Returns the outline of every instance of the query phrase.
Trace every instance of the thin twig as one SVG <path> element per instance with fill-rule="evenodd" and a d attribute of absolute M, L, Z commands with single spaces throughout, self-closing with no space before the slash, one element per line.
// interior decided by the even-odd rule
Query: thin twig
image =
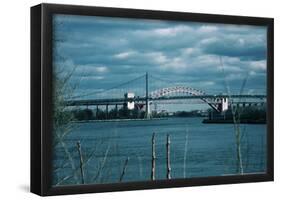
<path fill-rule="evenodd" d="M 243 169 L 242 155 L 241 148 L 241 141 L 240 122 L 240 114 L 236 113 L 239 112 L 238 108 L 237 108 L 234 110 L 233 100 L 230 94 L 230 91 L 228 81 L 227 83 L 224 67 L 221 56 L 220 59 L 220 64 L 222 67 L 224 77 L 225 85 L 228 97 L 230 101 L 231 108 L 233 121 L 234 129 L 235 133 L 236 149 L 236 155 L 238 171 L 239 174 L 243 174 L 244 170 Z M 240 92 L 242 94 L 247 80 L 244 80 L 241 87 Z M 248 78 L 248 75 L 245 77 Z M 235 115 L 238 114 L 237 116 Z"/>
<path fill-rule="evenodd" d="M 120 177 L 119 182 L 122 182 L 124 176 L 126 172 L 127 167 L 129 159 L 129 158 L 128 156 L 124 164 L 121 176 Z"/>
<path fill-rule="evenodd" d="M 67 147 L 63 141 L 57 133 L 55 130 L 55 135 L 57 136 L 59 143 L 62 147 L 68 159 L 70 164 L 73 171 L 73 176 L 76 181 L 77 185 L 78 183 L 78 178 L 76 173 L 76 169 L 74 163 L 74 161 Z"/>
<path fill-rule="evenodd" d="M 166 150 L 167 150 L 166 154 L 167 152 L 167 161 L 166 159 L 167 163 L 166 163 L 167 165 L 167 177 L 165 178 L 170 179 L 171 179 L 171 168 L 170 153 L 170 142 L 171 144 L 169 133 L 167 136 Z"/>
<path fill-rule="evenodd" d="M 93 179 L 93 181 L 95 181 L 100 177 L 102 170 L 103 168 L 104 170 L 104 166 L 105 166 L 109 151 L 111 146 L 109 145 L 111 144 L 109 144 L 106 151 L 100 166 L 96 175 Z"/>
<path fill-rule="evenodd" d="M 77 147 L 80 160 L 80 164 L 81 178 L 81 183 L 84 184 L 85 182 L 84 176 L 83 163 L 83 157 L 82 156 L 81 145 L 79 141 L 77 143 Z"/>
<path fill-rule="evenodd" d="M 152 160 L 151 175 L 151 179 L 152 181 L 155 180 L 155 166 L 156 168 L 155 163 L 156 158 L 155 147 L 155 133 L 153 133 L 152 138 Z"/>

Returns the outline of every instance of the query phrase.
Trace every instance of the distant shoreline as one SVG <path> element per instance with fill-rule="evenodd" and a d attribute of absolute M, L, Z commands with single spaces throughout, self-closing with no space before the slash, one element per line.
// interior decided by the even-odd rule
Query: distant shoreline
<path fill-rule="evenodd" d="M 154 121 L 163 120 L 167 120 L 170 118 L 153 118 L 149 119 L 115 119 L 91 120 L 80 120 L 72 121 L 72 123 L 87 123 L 104 122 L 121 122 L 138 121 Z M 202 122 L 204 124 L 233 124 L 233 120 L 227 119 L 229 120 L 219 119 L 203 119 Z M 266 121 L 264 120 L 256 120 L 244 119 L 239 121 L 240 124 L 266 124 Z M 192 117 L 178 117 L 181 118 L 194 118 Z M 171 118 L 173 118 L 172 116 Z"/>
<path fill-rule="evenodd" d="M 97 122 L 119 122 L 134 121 L 145 121 L 160 120 L 166 120 L 169 118 L 153 118 L 149 119 L 116 119 L 100 120 L 83 120 L 71 121 L 74 123 L 82 123 Z"/>

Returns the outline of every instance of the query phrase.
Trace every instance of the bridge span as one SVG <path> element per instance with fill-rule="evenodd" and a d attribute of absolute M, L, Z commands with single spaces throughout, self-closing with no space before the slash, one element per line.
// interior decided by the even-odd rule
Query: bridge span
<path fill-rule="evenodd" d="M 115 98 L 95 99 L 71 100 L 65 101 L 65 105 L 68 106 L 86 106 L 105 105 L 122 105 L 126 102 L 142 102 L 142 103 L 146 102 L 147 97 L 135 97 L 133 98 Z M 227 98 L 236 99 L 257 99 L 264 100 L 266 97 L 266 95 L 199 95 L 195 96 L 178 96 L 164 97 L 166 96 L 156 98 L 148 97 L 148 100 L 153 102 L 154 101 L 158 101 L 177 100 L 198 99 L 207 99 L 212 103 L 216 103 L 218 98 L 219 99 Z"/>
<path fill-rule="evenodd" d="M 249 104 L 266 103 L 266 95 L 260 94 L 239 94 L 241 95 L 233 94 L 229 95 L 223 94 L 208 94 L 201 90 L 195 89 L 191 87 L 185 86 L 173 86 L 157 89 L 151 92 L 149 91 L 149 87 L 148 72 L 142 76 L 135 79 L 136 80 L 143 77 L 145 79 L 144 84 L 145 82 L 145 93 L 140 96 L 138 92 L 134 92 L 131 90 L 125 90 L 123 94 L 119 93 L 119 98 L 114 97 L 110 98 L 92 98 L 86 99 L 81 97 L 85 97 L 87 95 L 82 95 L 79 99 L 76 97 L 73 99 L 65 101 L 65 106 L 71 107 L 78 106 L 97 106 L 97 111 L 99 106 L 106 106 L 106 110 L 108 113 L 108 106 L 115 105 L 115 108 L 117 111 L 118 105 L 122 105 L 128 109 L 131 110 L 136 108 L 139 109 L 145 108 L 146 118 L 150 118 L 150 106 L 153 102 L 155 104 L 159 103 L 176 102 L 183 101 L 195 99 L 200 100 L 200 102 L 208 105 L 217 112 L 221 112 L 228 110 L 230 104 L 241 104 L 245 105 L 247 103 Z M 120 86 L 131 85 L 132 81 L 130 81 L 120 85 Z M 118 87 L 114 87 L 104 91 L 110 91 L 115 89 Z M 110 92 L 106 97 L 112 95 Z"/>

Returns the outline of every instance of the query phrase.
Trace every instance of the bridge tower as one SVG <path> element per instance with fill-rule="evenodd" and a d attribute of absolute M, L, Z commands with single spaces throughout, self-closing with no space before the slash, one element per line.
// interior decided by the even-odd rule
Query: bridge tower
<path fill-rule="evenodd" d="M 145 117 L 146 119 L 150 119 L 150 112 L 149 97 L 149 87 L 148 76 L 148 72 L 146 72 L 146 77 L 145 75 L 146 83 L 146 106 Z"/>
<path fill-rule="evenodd" d="M 219 101 L 220 101 L 218 105 L 218 108 L 220 112 L 223 112 L 228 110 L 228 106 L 229 102 L 227 97 L 223 97 L 225 98 L 220 98 Z"/>
<path fill-rule="evenodd" d="M 124 94 L 125 100 L 126 98 L 125 105 L 126 109 L 131 110 L 133 110 L 135 106 L 134 97 L 135 99 L 135 94 L 130 92 L 128 92 Z"/>

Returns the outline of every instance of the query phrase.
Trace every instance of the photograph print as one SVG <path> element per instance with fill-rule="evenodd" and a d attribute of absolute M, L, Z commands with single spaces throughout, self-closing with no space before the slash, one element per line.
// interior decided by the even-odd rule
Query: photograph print
<path fill-rule="evenodd" d="M 52 186 L 60 186 L 136 182 L 239 175 L 266 174 L 267 170 L 267 35 L 267 26 L 223 24 L 214 23 L 124 18 L 112 17 L 54 14 L 52 19 L 53 57 L 53 84 L 52 147 Z"/>

